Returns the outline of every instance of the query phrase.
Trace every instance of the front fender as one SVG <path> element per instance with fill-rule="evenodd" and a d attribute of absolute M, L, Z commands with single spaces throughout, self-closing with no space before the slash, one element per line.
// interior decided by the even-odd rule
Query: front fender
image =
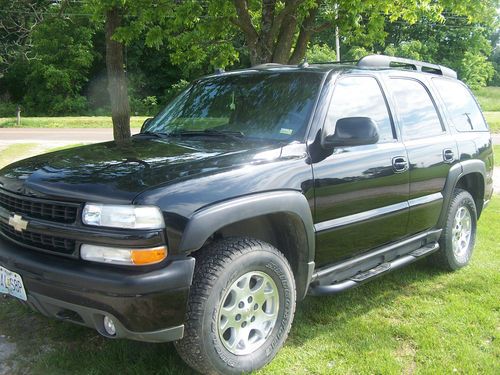
<path fill-rule="evenodd" d="M 294 216 L 297 220 L 293 220 L 295 224 L 294 231 L 300 236 L 305 236 L 304 241 L 300 241 L 304 248 L 300 248 L 296 259 L 298 266 L 296 276 L 298 299 L 302 298 L 306 291 L 314 270 L 315 244 L 315 238 L 312 214 L 307 200 L 304 195 L 297 191 L 285 190 L 253 194 L 228 200 L 205 207 L 195 212 L 190 218 L 183 233 L 179 246 L 179 252 L 188 253 L 195 251 L 201 248 L 211 236 L 219 230 L 231 224 L 245 220 L 265 215 L 281 213 Z"/>

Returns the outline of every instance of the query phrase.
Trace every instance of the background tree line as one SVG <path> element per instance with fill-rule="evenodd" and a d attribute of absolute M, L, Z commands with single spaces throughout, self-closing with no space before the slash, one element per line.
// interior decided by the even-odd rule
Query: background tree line
<path fill-rule="evenodd" d="M 498 22 L 498 0 L 367 0 L 361 1 L 343 0 L 24 0 L 0 0 L 0 116 L 12 116 L 18 104 L 26 115 L 96 115 L 113 113 L 114 123 L 127 128 L 129 114 L 153 114 L 194 78 L 220 68 L 232 69 L 268 62 L 297 64 L 306 56 L 309 62 L 335 61 L 335 27 L 340 31 L 340 53 L 343 60 L 354 60 L 370 53 L 381 53 L 424 60 L 450 66 L 471 86 L 500 85 L 500 56 Z"/>

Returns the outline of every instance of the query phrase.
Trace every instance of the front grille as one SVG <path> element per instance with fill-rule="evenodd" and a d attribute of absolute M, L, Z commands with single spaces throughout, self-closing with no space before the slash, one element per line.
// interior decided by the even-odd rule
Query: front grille
<path fill-rule="evenodd" d="M 67 254 L 72 254 L 75 249 L 75 241 L 73 240 L 56 237 L 49 235 L 36 233 L 25 230 L 21 232 L 16 231 L 10 226 L 4 223 L 0 223 L 0 231 L 6 236 L 18 242 L 45 250 Z"/>
<path fill-rule="evenodd" d="M 8 194 L 0 191 L 0 206 L 4 208 L 8 211 L 26 215 L 29 217 L 63 223 L 73 223 L 76 221 L 77 213 L 77 207 L 69 205 L 49 203 L 44 202 L 20 195 Z"/>

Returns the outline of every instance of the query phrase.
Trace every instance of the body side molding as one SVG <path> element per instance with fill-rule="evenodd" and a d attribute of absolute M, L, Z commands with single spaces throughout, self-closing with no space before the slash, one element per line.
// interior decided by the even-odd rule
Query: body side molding
<path fill-rule="evenodd" d="M 363 221 L 399 211 L 403 210 L 408 209 L 408 202 L 403 202 L 394 204 L 361 212 L 350 215 L 345 216 L 330 220 L 320 222 L 314 225 L 315 231 L 319 232 Z"/>

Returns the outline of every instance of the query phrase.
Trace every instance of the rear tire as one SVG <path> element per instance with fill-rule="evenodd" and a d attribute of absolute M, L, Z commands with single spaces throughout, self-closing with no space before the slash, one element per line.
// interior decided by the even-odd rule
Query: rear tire
<path fill-rule="evenodd" d="M 445 225 L 439 243 L 441 248 L 430 258 L 433 263 L 446 270 L 451 271 L 457 270 L 466 266 L 470 261 L 475 243 L 477 223 L 477 214 L 475 202 L 470 193 L 465 190 L 456 188 L 454 192 L 448 210 Z"/>
<path fill-rule="evenodd" d="M 295 314 L 296 296 L 294 276 L 284 255 L 268 243 L 248 238 L 231 238 L 210 245 L 195 256 L 197 260 L 194 277 L 189 296 L 184 338 L 174 344 L 183 361 L 202 374 L 239 374 L 256 370 L 270 362 L 282 346 L 288 335 Z"/>

